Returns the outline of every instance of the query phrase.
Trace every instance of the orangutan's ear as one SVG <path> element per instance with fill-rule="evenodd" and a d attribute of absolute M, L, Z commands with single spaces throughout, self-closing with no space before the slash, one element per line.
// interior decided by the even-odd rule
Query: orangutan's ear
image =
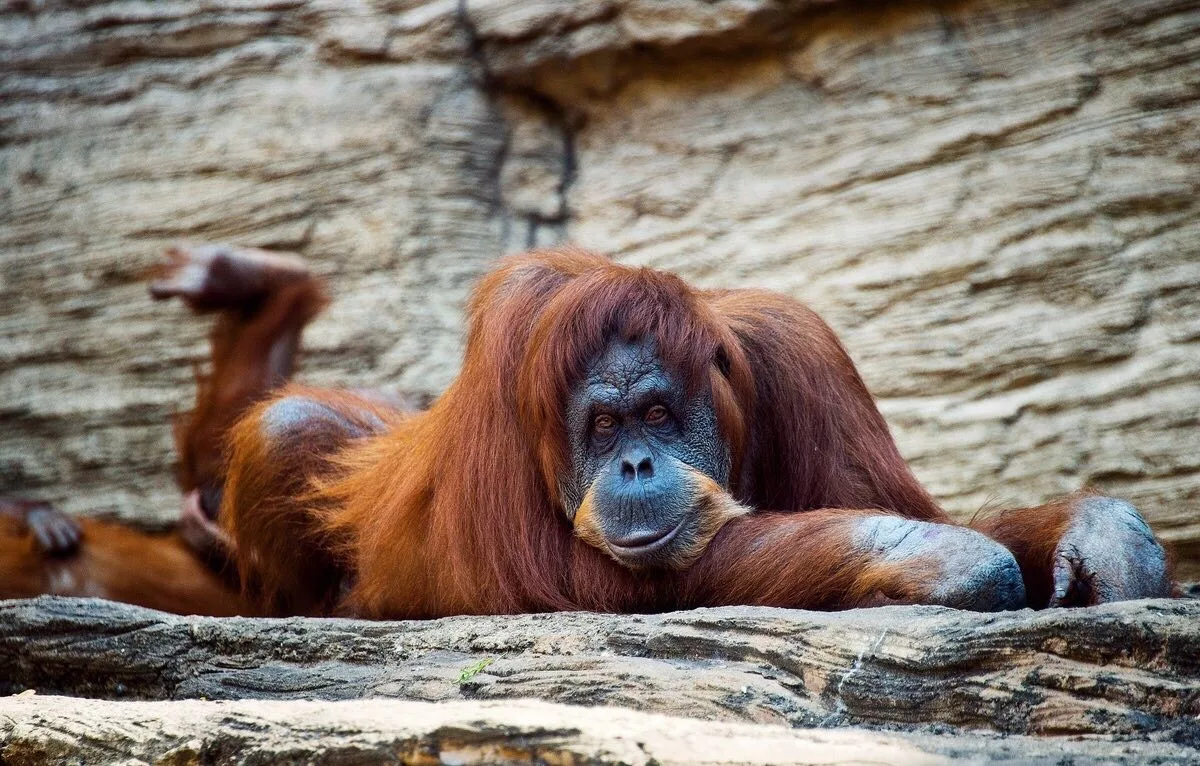
<path fill-rule="evenodd" d="M 728 353 L 723 346 L 719 346 L 714 355 L 714 363 L 721 374 L 728 379 L 730 374 L 731 364 Z"/>

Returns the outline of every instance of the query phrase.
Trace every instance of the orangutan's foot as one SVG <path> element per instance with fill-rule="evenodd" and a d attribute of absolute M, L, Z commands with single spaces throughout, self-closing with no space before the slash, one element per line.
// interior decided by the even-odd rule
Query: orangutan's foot
<path fill-rule="evenodd" d="M 202 312 L 252 307 L 272 291 L 283 285 L 312 278 L 306 264 L 298 256 L 249 248 L 236 248 L 224 245 L 205 243 L 181 243 L 167 249 L 162 260 L 153 270 L 149 290 L 153 299 L 160 300 L 179 297 L 193 310 Z"/>

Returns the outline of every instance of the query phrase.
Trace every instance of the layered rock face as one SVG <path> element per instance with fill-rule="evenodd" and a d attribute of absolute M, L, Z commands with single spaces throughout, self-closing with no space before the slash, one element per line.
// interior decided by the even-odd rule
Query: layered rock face
<path fill-rule="evenodd" d="M 391 386 L 422 399 L 436 395 L 454 376 L 462 350 L 462 308 L 471 282 L 501 253 L 568 238 L 630 262 L 675 270 L 703 286 L 770 286 L 812 303 L 842 335 L 921 479 L 963 517 L 987 503 L 1036 503 L 1089 483 L 1134 501 L 1178 548 L 1187 577 L 1200 573 L 1200 35 L 1200 9 L 1185 0 L 837 1 L 515 0 L 213 0 L 205 3 L 51 2 L 6 3 L 0 16 L 0 492 L 51 497 L 69 510 L 168 521 L 176 514 L 168 417 L 187 406 L 206 328 L 177 307 L 150 304 L 140 279 L 159 250 L 179 238 L 298 250 L 330 279 L 336 303 L 308 334 L 304 378 L 313 383 Z"/>
<path fill-rule="evenodd" d="M 1126 602 L 1088 609 L 978 614 L 936 607 L 890 607 L 831 614 L 736 606 L 648 616 L 579 614 L 467 617 L 395 623 L 321 619 L 180 618 L 108 601 L 45 598 L 0 603 L 0 694 L 24 693 L 0 702 L 0 758 L 12 764 L 72 759 L 77 762 L 242 763 L 919 763 L 1002 761 L 1021 763 L 1194 763 L 1200 756 L 1200 600 Z"/>

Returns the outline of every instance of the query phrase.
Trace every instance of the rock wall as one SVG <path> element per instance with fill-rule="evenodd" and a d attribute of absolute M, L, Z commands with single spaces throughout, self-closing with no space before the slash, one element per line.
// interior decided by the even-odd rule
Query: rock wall
<path fill-rule="evenodd" d="M 168 416 L 187 405 L 205 328 L 176 307 L 150 304 L 139 281 L 159 250 L 174 239 L 204 239 L 297 250 L 331 280 L 336 303 L 308 334 L 307 381 L 391 386 L 430 398 L 453 377 L 461 349 L 463 303 L 471 281 L 500 253 L 569 238 L 632 262 L 672 269 L 703 285 L 773 287 L 809 301 L 840 331 L 922 480 L 958 514 L 991 502 L 1033 503 L 1089 483 L 1136 501 L 1180 551 L 1188 577 L 1200 573 L 1200 10 L 1189 0 L 840 0 L 704 2 L 697 0 L 221 0 L 199 3 L 49 1 L 5 4 L 0 26 L 0 492 L 51 497 L 73 511 L 165 520 L 175 515 Z"/>

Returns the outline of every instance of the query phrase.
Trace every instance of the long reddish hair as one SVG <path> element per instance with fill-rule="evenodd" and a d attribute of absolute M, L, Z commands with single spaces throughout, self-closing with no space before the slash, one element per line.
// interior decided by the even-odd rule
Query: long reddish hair
<path fill-rule="evenodd" d="M 399 422 L 386 433 L 350 446 L 336 458 L 337 471 L 314 487 L 311 506 L 329 540 L 336 541 L 355 580 L 348 596 L 352 610 L 367 616 L 423 617 L 443 614 L 585 609 L 635 611 L 672 604 L 666 578 L 630 572 L 576 538 L 559 506 L 558 477 L 570 468 L 564 412 L 568 393 L 612 337 L 653 339 L 665 363 L 694 394 L 707 387 L 734 465 L 731 492 L 737 500 L 758 509 L 801 511 L 821 507 L 898 509 L 914 517 L 937 518 L 941 513 L 909 471 L 850 359 L 830 329 L 813 312 L 785 297 L 757 291 L 699 291 L 672 274 L 620 265 L 593 253 L 565 247 L 506 258 L 480 282 L 471 299 L 465 359 L 459 377 L 428 411 Z"/>

